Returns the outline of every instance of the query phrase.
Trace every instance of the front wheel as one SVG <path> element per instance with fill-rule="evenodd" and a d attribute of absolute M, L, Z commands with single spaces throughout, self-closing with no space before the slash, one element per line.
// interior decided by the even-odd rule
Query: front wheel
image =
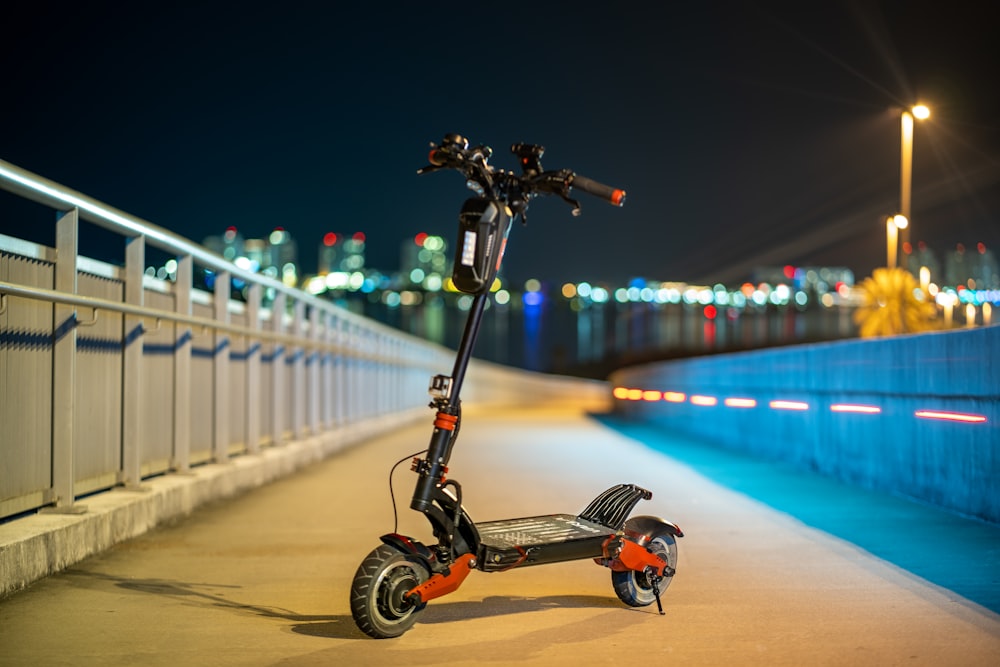
<path fill-rule="evenodd" d="M 612 582 L 616 593 L 620 600 L 626 604 L 635 607 L 648 606 L 656 600 L 651 577 L 647 573 L 630 570 L 625 572 L 612 571 Z M 676 569 L 678 549 L 675 537 L 669 533 L 663 533 L 652 537 L 644 546 L 665 560 L 671 569 Z M 672 581 L 672 576 L 666 576 L 659 579 L 658 586 L 660 594 L 664 592 Z"/>
<path fill-rule="evenodd" d="M 419 613 L 425 605 L 416 605 L 406 598 L 406 593 L 430 577 L 428 570 L 419 560 L 389 545 L 381 545 L 371 552 L 360 565 L 354 577 L 351 589 L 351 611 L 358 628 L 371 637 L 379 639 L 399 637 L 413 626 Z"/>

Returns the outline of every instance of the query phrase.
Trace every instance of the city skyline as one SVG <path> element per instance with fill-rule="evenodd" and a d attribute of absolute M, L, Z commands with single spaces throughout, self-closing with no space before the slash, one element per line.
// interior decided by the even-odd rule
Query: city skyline
<path fill-rule="evenodd" d="M 259 239 L 247 239 L 234 227 L 230 227 L 222 235 L 206 237 L 201 244 L 233 262 L 246 244 L 254 244 L 255 251 L 243 252 L 243 260 L 250 256 L 254 264 L 243 264 L 241 268 L 255 270 L 262 268 L 260 245 L 279 239 L 275 247 L 282 247 L 283 261 L 295 263 L 295 279 L 292 284 L 305 288 L 308 279 L 336 272 L 363 272 L 389 279 L 396 277 L 397 287 L 415 267 L 420 268 L 422 276 L 435 272 L 439 279 L 432 291 L 441 290 L 450 275 L 452 260 L 448 239 L 421 232 L 398 243 L 398 262 L 390 266 L 377 266 L 366 261 L 367 235 L 363 232 L 327 232 L 314 248 L 302 247 L 304 256 L 319 255 L 317 265 L 303 263 L 298 256 L 300 243 L 291 230 L 279 227 Z M 967 248 L 960 242 L 952 249 L 935 249 L 921 242 L 915 247 L 906 249 L 901 255 L 901 265 L 916 276 L 926 268 L 928 281 L 938 286 L 994 292 L 1000 288 L 1000 272 L 995 253 L 980 242 L 975 248 Z M 804 284 L 803 289 L 819 294 L 835 291 L 841 283 L 849 287 L 864 278 L 845 267 L 796 266 L 784 263 L 773 266 L 759 266 L 738 281 L 701 285 L 713 288 L 721 284 L 738 291 L 748 285 Z M 556 282 L 544 281 L 545 289 L 555 294 L 565 291 L 565 286 L 573 283 L 617 287 L 649 283 L 698 284 L 681 276 L 650 276 L 630 275 L 619 281 L 590 280 L 584 276 L 575 281 Z M 510 280 L 501 268 L 504 290 L 526 291 L 525 287 Z M 828 272 L 837 277 L 805 277 L 809 272 Z M 277 267 L 280 262 L 269 258 L 263 265 Z M 342 242 L 345 246 L 343 254 L 331 253 Z M 523 282 L 543 285 L 537 278 L 532 277 Z M 421 278 L 406 286 L 419 288 Z M 331 262 L 340 262 L 323 266 L 324 256 Z M 280 278 L 280 272 L 276 270 L 272 277 Z M 337 288 L 348 288 L 346 282 Z M 424 250 L 432 241 L 433 248 Z"/>

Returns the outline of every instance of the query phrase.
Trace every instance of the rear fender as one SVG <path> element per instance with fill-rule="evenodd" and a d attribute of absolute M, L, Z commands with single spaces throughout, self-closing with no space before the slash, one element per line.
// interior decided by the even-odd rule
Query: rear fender
<path fill-rule="evenodd" d="M 666 533 L 678 538 L 685 536 L 680 528 L 675 524 L 658 517 L 643 515 L 630 517 L 625 523 L 623 530 L 627 536 L 639 544 L 644 545 L 657 536 Z"/>

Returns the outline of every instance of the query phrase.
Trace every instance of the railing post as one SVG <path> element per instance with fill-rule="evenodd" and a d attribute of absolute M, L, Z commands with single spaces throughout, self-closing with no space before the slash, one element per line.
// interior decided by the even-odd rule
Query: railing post
<path fill-rule="evenodd" d="M 283 344 L 276 341 L 273 347 L 272 362 L 272 445 L 276 446 L 282 443 L 284 439 L 283 431 L 286 420 L 285 415 L 285 348 Z M 271 308 L 272 329 L 277 334 L 284 333 L 284 317 L 286 305 L 286 296 L 282 291 L 275 295 Z"/>
<path fill-rule="evenodd" d="M 173 359 L 174 363 L 174 415 L 173 466 L 178 472 L 187 473 L 190 469 L 191 425 L 191 358 L 193 333 L 189 325 L 178 323 L 174 326 L 175 336 Z M 178 266 L 174 285 L 175 313 L 189 317 L 192 313 L 191 297 L 193 281 L 193 261 L 191 255 L 178 258 Z"/>
<path fill-rule="evenodd" d="M 360 327 L 362 360 L 359 365 L 358 374 L 359 385 L 358 402 L 359 417 L 365 420 L 377 414 L 378 408 L 378 395 L 374 389 L 378 384 L 378 368 L 375 354 L 376 350 L 375 335 L 367 326 Z"/>
<path fill-rule="evenodd" d="M 405 362 L 404 351 L 404 343 L 399 338 L 395 338 L 393 346 L 393 363 L 394 365 L 392 387 L 393 387 L 393 399 L 392 410 L 398 412 L 404 408 L 404 393 L 406 381 L 406 377 L 403 363 Z"/>
<path fill-rule="evenodd" d="M 214 399 L 213 460 L 219 463 L 227 461 L 229 457 L 229 371 L 230 341 L 227 333 L 216 329 L 213 334 L 213 363 Z M 226 272 L 216 273 L 214 291 L 214 320 L 219 323 L 229 324 L 230 273 Z"/>
<path fill-rule="evenodd" d="M 374 335 L 377 373 L 377 382 L 374 390 L 377 397 L 377 410 L 376 415 L 380 417 L 388 413 L 388 407 L 391 389 L 389 374 L 390 370 L 388 353 L 389 347 L 387 337 L 383 332 L 378 332 Z"/>
<path fill-rule="evenodd" d="M 348 326 L 348 342 L 350 353 L 348 360 L 348 372 L 346 385 L 347 417 L 348 423 L 354 423 L 359 420 L 358 399 L 363 390 L 360 366 L 362 362 L 359 355 L 363 352 L 363 343 L 359 326 L 351 322 Z"/>
<path fill-rule="evenodd" d="M 141 400 L 142 381 L 143 325 L 142 318 L 126 314 L 123 318 L 123 346 L 122 425 L 122 462 L 121 481 L 127 489 L 141 489 L 142 441 Z M 128 239 L 125 256 L 125 304 L 143 306 L 143 281 L 145 257 L 145 237 L 141 235 Z"/>
<path fill-rule="evenodd" d="M 333 360 L 334 368 L 334 385 L 332 398 L 333 404 L 333 419 L 337 428 L 342 428 L 345 422 L 345 414 L 344 403 L 346 391 L 346 342 L 344 318 L 340 316 L 334 315 L 334 319 L 332 324 L 336 346 L 336 352 Z"/>
<path fill-rule="evenodd" d="M 247 340 L 246 369 L 245 408 L 247 451 L 252 454 L 258 454 L 261 428 L 260 382 L 261 368 L 261 351 L 262 345 L 260 339 Z M 261 285 L 253 282 L 249 287 L 246 304 L 247 326 L 255 331 L 259 331 L 261 327 L 260 320 Z"/>
<path fill-rule="evenodd" d="M 74 504 L 76 424 L 76 382 L 77 320 L 75 307 L 57 303 L 53 307 L 53 379 L 52 412 L 52 487 L 55 505 L 43 511 L 63 513 L 81 513 L 87 511 L 84 506 Z M 57 256 L 53 288 L 57 291 L 72 294 L 77 294 L 78 226 L 79 212 L 75 208 L 60 217 L 56 226 L 56 246 Z"/>
<path fill-rule="evenodd" d="M 308 376 L 308 403 L 307 426 L 313 436 L 317 435 L 321 432 L 320 423 L 320 382 L 323 366 L 323 357 L 324 351 L 320 349 L 319 344 L 321 340 L 321 310 L 314 305 L 310 311 L 309 339 L 314 345 L 309 355 L 309 362 L 307 370 Z"/>
<path fill-rule="evenodd" d="M 393 392 L 393 403 L 392 408 L 394 412 L 402 411 L 405 407 L 405 392 L 408 382 L 406 365 L 404 365 L 405 359 L 405 343 L 398 338 L 395 338 L 393 347 L 394 351 L 393 358 L 394 367 Z"/>
<path fill-rule="evenodd" d="M 305 348 L 298 345 L 291 355 L 292 371 L 291 404 L 290 408 L 292 420 L 292 439 L 296 440 L 303 435 L 304 393 Z M 298 341 L 303 335 L 304 325 L 305 303 L 300 300 L 296 300 L 293 307 L 293 334 Z"/>
<path fill-rule="evenodd" d="M 366 419 L 378 414 L 378 396 L 377 392 L 378 380 L 377 343 L 376 334 L 365 326 L 363 330 L 363 351 L 365 355 L 365 359 L 361 366 L 360 373 L 364 388 L 363 392 L 359 397 L 362 408 L 362 415 Z"/>
<path fill-rule="evenodd" d="M 334 353 L 327 347 L 322 352 L 322 361 L 321 366 L 322 370 L 321 381 L 320 414 L 321 428 L 326 431 L 333 427 L 333 394 L 335 366 L 334 368 Z M 334 344 L 333 318 L 329 312 L 322 310 L 321 317 L 323 332 L 321 339 L 325 346 L 330 346 Z"/>

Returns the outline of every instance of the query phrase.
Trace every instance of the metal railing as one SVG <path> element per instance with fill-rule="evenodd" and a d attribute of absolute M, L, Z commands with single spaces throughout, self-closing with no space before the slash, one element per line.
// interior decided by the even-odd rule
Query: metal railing
<path fill-rule="evenodd" d="M 0 519 L 36 509 L 74 513 L 79 496 L 117 486 L 140 487 L 142 479 L 281 445 L 288 441 L 314 437 L 343 440 L 426 406 L 426 377 L 451 365 L 449 351 L 359 316 L 271 278 L 241 268 L 193 242 L 0 159 L 0 188 L 58 211 L 54 249 L 0 235 Z M 78 254 L 82 219 L 124 237 L 123 265 L 102 263 Z M 176 279 L 160 281 L 145 274 L 146 247 L 153 247 L 177 258 Z M 213 271 L 216 280 L 211 292 L 194 288 L 194 267 Z M 229 298 L 233 279 L 248 284 L 245 303 Z"/>

